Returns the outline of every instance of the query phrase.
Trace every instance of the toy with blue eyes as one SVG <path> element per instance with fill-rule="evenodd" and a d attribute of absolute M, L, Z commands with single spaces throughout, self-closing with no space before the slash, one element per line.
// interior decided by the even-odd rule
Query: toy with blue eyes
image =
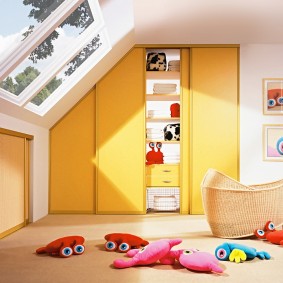
<path fill-rule="evenodd" d="M 252 260 L 256 257 L 260 259 L 269 259 L 271 258 L 268 252 L 262 251 L 258 252 L 255 248 L 245 246 L 240 244 L 232 243 L 224 243 L 216 248 L 215 253 L 216 258 L 219 260 L 223 261 L 227 261 L 228 260 L 233 262 L 234 261 L 237 263 L 242 262 L 248 259 L 248 260 Z"/>
<path fill-rule="evenodd" d="M 282 154 L 283 156 L 283 137 L 279 138 L 276 145 L 277 150 L 281 156 Z"/>
<path fill-rule="evenodd" d="M 73 254 L 75 255 L 79 255 L 83 254 L 85 250 L 85 246 L 84 245 L 85 239 L 81 236 L 67 236 L 55 240 L 43 247 L 37 249 L 36 252 L 38 254 L 42 254 L 46 253 L 52 256 L 59 256 L 64 258 L 68 258 L 69 257 Z"/>

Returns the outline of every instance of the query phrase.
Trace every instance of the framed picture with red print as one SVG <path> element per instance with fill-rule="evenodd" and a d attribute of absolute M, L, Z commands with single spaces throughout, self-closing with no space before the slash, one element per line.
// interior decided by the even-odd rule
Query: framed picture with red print
<path fill-rule="evenodd" d="M 263 79 L 263 114 L 268 115 L 283 115 L 283 78 L 267 78 Z"/>
<path fill-rule="evenodd" d="M 263 126 L 263 160 L 268 161 L 283 161 L 283 125 L 281 124 L 266 124 L 264 125 Z"/>

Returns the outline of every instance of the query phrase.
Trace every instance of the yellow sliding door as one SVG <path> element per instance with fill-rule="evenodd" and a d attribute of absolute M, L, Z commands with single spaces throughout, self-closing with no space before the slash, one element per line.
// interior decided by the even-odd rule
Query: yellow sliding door
<path fill-rule="evenodd" d="M 192 111 L 191 118 L 191 166 L 190 170 L 191 182 L 191 202 L 190 206 L 192 214 L 202 214 L 203 212 L 200 184 L 208 168 L 214 168 L 223 172 L 233 178 L 238 179 L 238 50 L 236 47 L 226 48 L 191 48 L 191 72 L 190 76 L 191 98 L 191 107 Z"/>
<path fill-rule="evenodd" d="M 145 212 L 144 191 L 145 137 L 145 106 L 144 83 L 144 52 L 143 48 L 134 48 L 97 84 L 96 110 L 97 124 L 97 166 L 98 170 L 97 175 L 97 213 L 104 214 L 139 214 Z"/>
<path fill-rule="evenodd" d="M 95 154 L 95 114 L 94 109 L 95 90 L 91 90 L 88 94 L 55 125 L 50 131 L 50 179 L 49 210 L 50 213 L 93 213 L 95 210 L 95 166 L 94 162 Z"/>
<path fill-rule="evenodd" d="M 28 195 L 29 187 L 28 189 L 29 181 L 29 141 L 24 135 L 14 132 L 8 130 L 0 129 L 0 238 L 1 238 L 23 227 L 28 221 Z M 29 139 L 32 139 L 31 135 Z"/>

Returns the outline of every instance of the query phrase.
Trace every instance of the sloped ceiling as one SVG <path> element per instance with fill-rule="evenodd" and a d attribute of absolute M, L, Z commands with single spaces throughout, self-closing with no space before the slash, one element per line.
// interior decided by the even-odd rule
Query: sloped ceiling
<path fill-rule="evenodd" d="M 49 129 L 66 113 L 71 109 L 73 105 L 85 95 L 105 73 L 111 69 L 116 62 L 135 44 L 276 44 L 283 43 L 282 29 L 283 25 L 283 0 L 277 0 L 212 0 L 99 0 L 102 10 L 112 45 L 112 49 L 81 81 L 43 117 L 38 116 L 26 110 L 0 99 L 0 112 Z"/>

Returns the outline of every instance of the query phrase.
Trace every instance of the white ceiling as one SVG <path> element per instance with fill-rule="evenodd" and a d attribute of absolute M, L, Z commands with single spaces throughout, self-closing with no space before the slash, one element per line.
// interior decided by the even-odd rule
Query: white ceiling
<path fill-rule="evenodd" d="M 76 86 L 50 111 L 43 117 L 38 116 L 24 109 L 19 108 L 4 100 L 0 100 L 0 112 L 49 129 L 78 101 L 82 98 L 109 69 L 135 44 L 262 44 L 276 44 L 283 43 L 283 0 L 99 0 L 113 48 L 99 64 Z"/>
<path fill-rule="evenodd" d="M 172 43 L 183 44 L 227 44 L 266 43 L 283 43 L 283 18 L 282 14 L 283 8 L 283 0 L 134 0 L 134 14 L 136 42 L 142 44 L 149 43 L 168 44 Z"/>

